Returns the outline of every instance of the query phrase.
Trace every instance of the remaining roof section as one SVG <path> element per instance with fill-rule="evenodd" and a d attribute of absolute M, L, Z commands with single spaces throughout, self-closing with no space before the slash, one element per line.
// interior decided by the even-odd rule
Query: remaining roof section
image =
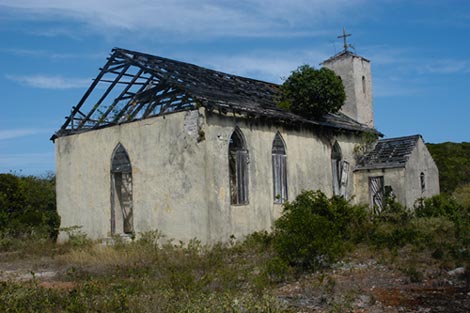
<path fill-rule="evenodd" d="M 412 136 L 384 139 L 378 141 L 374 149 L 365 155 L 359 160 L 355 170 L 377 169 L 386 168 L 404 167 L 409 157 L 416 145 L 421 135 L 414 135 Z"/>
<path fill-rule="evenodd" d="M 123 49 L 114 48 L 107 62 L 77 105 L 73 107 L 70 115 L 66 117 L 66 121 L 52 139 L 62 136 L 174 112 L 188 110 L 203 106 L 209 110 L 224 114 L 233 113 L 255 118 L 260 117 L 296 124 L 301 123 L 330 127 L 354 131 L 376 131 L 341 114 L 329 114 L 318 120 L 309 120 L 276 107 L 276 98 L 279 92 L 278 85 L 256 80 L 228 74 L 173 60 Z"/>

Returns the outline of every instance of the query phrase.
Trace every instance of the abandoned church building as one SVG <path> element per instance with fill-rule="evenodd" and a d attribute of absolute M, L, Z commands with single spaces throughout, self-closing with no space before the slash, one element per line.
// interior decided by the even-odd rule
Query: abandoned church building
<path fill-rule="evenodd" d="M 385 192 L 393 192 L 401 203 L 411 206 L 417 198 L 430 196 L 439 193 L 437 168 L 419 135 L 378 141 L 367 150 L 364 142 L 365 134 L 382 135 L 374 129 L 370 62 L 346 49 L 322 63 L 342 77 L 347 99 L 341 111 L 335 114 L 329 113 L 318 119 L 309 119 L 277 108 L 278 85 L 216 71 L 190 64 L 132 51 L 115 48 L 92 84 L 53 137 L 56 149 L 57 206 L 63 227 L 78 226 L 91 238 L 96 239 L 119 235 L 125 236 L 158 229 L 169 238 L 186 241 L 195 237 L 206 243 L 228 240 L 233 235 L 239 238 L 254 231 L 269 229 L 282 212 L 282 202 L 294 199 L 303 190 L 320 190 L 329 196 L 341 195 L 357 203 L 366 203 L 379 210 L 383 205 Z"/>

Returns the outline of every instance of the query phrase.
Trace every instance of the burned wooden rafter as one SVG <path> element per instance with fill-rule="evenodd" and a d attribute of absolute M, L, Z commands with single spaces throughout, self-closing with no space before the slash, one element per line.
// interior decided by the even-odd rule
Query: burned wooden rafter
<path fill-rule="evenodd" d="M 148 76 L 146 83 L 140 87 L 133 97 L 130 98 L 126 97 L 122 97 L 119 99 L 124 100 L 130 99 L 129 100 L 125 105 L 124 105 L 120 111 L 114 118 L 112 122 L 115 123 L 119 122 L 121 118 L 125 115 L 128 109 L 138 97 L 139 94 L 144 91 L 147 86 L 152 82 L 154 77 L 150 76 L 149 78 Z M 128 93 L 128 91 L 125 92 Z"/>
<path fill-rule="evenodd" d="M 328 114 L 320 119 L 307 119 L 276 107 L 276 100 L 279 94 L 279 85 L 229 74 L 204 68 L 191 64 L 124 49 L 115 48 L 102 68 L 78 104 L 74 107 L 55 137 L 104 127 L 179 111 L 204 107 L 210 112 L 217 111 L 222 115 L 231 114 L 251 119 L 264 119 L 291 124 L 306 124 L 353 131 L 370 131 L 371 129 L 341 114 Z"/>
<path fill-rule="evenodd" d="M 96 103 L 93 107 L 93 108 L 87 115 L 81 124 L 78 125 L 78 127 L 82 126 L 85 122 L 89 120 L 96 110 L 100 107 L 102 103 L 106 98 L 115 86 L 117 83 L 122 77 L 123 73 L 124 73 L 129 69 L 130 65 L 126 65 L 122 67 L 122 71 L 120 75 L 117 75 L 114 81 L 108 87 L 104 93 Z M 97 120 L 99 121 L 101 118 Z"/>
<path fill-rule="evenodd" d="M 133 84 L 128 84 L 122 91 L 120 95 L 116 98 L 114 100 L 105 112 L 103 113 L 102 118 L 103 119 L 105 120 L 108 116 L 110 112 L 112 112 L 116 106 L 125 94 L 126 94 Z M 140 76 L 143 73 L 143 69 L 140 69 L 138 73 L 132 78 L 131 83 L 136 81 Z"/>
<path fill-rule="evenodd" d="M 66 122 L 62 125 L 61 130 L 66 130 L 75 115 L 80 109 L 96 86 L 104 75 L 104 70 L 108 68 L 112 63 L 114 59 L 112 55 L 108 60 L 103 69 L 98 75 L 97 77 L 92 83 L 79 102 L 74 108 L 71 114 L 66 120 Z"/>

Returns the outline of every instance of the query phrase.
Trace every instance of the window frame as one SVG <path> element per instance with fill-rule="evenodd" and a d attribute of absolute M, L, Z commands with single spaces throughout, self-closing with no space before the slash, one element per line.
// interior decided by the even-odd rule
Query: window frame
<path fill-rule="evenodd" d="M 232 133 L 229 140 L 228 156 L 230 195 L 230 201 L 232 205 L 245 205 L 249 203 L 249 171 L 248 167 L 249 161 L 249 154 L 244 136 L 241 130 L 237 126 Z"/>
<path fill-rule="evenodd" d="M 282 136 L 278 131 L 273 139 L 272 150 L 272 160 L 273 182 L 273 199 L 274 203 L 281 204 L 288 200 L 287 173 L 287 161 L 286 146 Z"/>

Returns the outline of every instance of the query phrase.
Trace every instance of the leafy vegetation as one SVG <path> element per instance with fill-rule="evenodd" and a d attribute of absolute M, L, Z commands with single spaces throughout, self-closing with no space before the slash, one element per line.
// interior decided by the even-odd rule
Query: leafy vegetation
<path fill-rule="evenodd" d="M 56 262 L 67 264 L 70 268 L 60 279 L 62 283 L 57 289 L 40 286 L 36 278 L 29 282 L 0 282 L 0 312 L 278 312 L 285 311 L 285 305 L 275 298 L 268 290 L 273 282 L 269 275 L 268 263 L 274 254 L 267 244 L 265 234 L 254 234 L 241 243 L 233 244 L 220 244 L 210 247 L 201 245 L 197 240 L 192 240 L 186 245 L 165 240 L 158 231 L 140 234 L 140 238 L 129 243 L 124 243 L 117 240 L 113 246 L 89 245 L 77 246 L 56 257 Z"/>
<path fill-rule="evenodd" d="M 470 185 L 470 142 L 455 143 L 449 142 L 437 144 L 426 144 L 439 170 L 441 192 L 444 192 L 451 195 L 459 186 Z"/>
<path fill-rule="evenodd" d="M 295 281 L 305 272 L 318 272 L 313 280 L 302 283 L 309 293 L 323 293 L 329 300 L 329 307 L 334 311 L 351 311 L 353 302 L 359 294 L 354 290 L 337 295 L 337 281 L 324 270 L 329 267 L 339 268 L 336 262 L 352 251 L 364 251 L 364 245 L 370 255 L 389 256 L 389 264 L 394 264 L 412 282 L 418 283 L 427 277 L 424 266 L 437 261 L 442 268 L 466 265 L 470 256 L 470 210 L 445 194 L 417 202 L 414 212 L 389 199 L 381 212 L 375 216 L 364 207 L 352 205 L 340 197 L 329 198 L 319 191 L 304 191 L 292 202 L 285 203 L 283 216 L 276 222 L 272 233 L 260 232 L 250 235 L 243 241 L 205 246 L 195 239 L 186 244 L 166 240 L 158 231 L 141 233 L 132 242 L 125 242 L 119 237 L 114 237 L 112 245 L 93 244 L 78 228 L 67 229 L 73 239 L 65 245 L 57 245 L 50 241 L 25 240 L 21 238 L 12 238 L 21 244 L 13 245 L 18 253 L 2 253 L 3 262 L 15 263 L 24 259 L 33 259 L 47 254 L 57 266 L 67 268 L 55 278 L 55 283 L 39 280 L 32 271 L 32 281 L 0 280 L 0 312 L 181 312 L 281 312 L 298 311 L 276 295 L 276 287 Z"/>
<path fill-rule="evenodd" d="M 9 238 L 22 238 L 34 236 L 38 238 L 41 237 L 47 237 L 53 239 L 57 236 L 60 223 L 60 219 L 56 211 L 55 188 L 55 176 L 49 176 L 42 178 L 31 176 L 22 177 L 11 174 L 0 174 L 0 247 L 7 244 Z"/>
<path fill-rule="evenodd" d="M 351 206 L 343 197 L 334 197 L 330 200 L 321 191 L 303 191 L 293 202 L 284 204 L 284 215 L 276 221 L 273 236 L 274 246 L 280 257 L 291 266 L 314 270 L 329 265 L 344 253 L 345 247 L 345 242 L 353 238 L 357 238 L 362 223 L 367 215 L 364 207 Z"/>
<path fill-rule="evenodd" d="M 340 77 L 335 74 L 332 70 L 326 68 L 322 68 L 318 70 L 313 68 L 308 65 L 302 65 L 289 76 L 281 86 L 281 97 L 279 102 L 279 106 L 297 114 L 310 118 L 316 118 L 320 117 L 326 113 L 334 113 L 338 112 L 344 103 L 346 97 L 343 85 Z"/>
<path fill-rule="evenodd" d="M 417 201 L 415 208 L 411 210 L 401 205 L 392 198 L 388 197 L 383 209 L 375 215 L 364 207 L 352 205 L 340 197 L 327 198 L 324 194 L 318 191 L 304 191 L 292 202 L 284 204 L 284 215 L 276 221 L 274 230 L 271 236 L 274 248 L 281 260 L 287 264 L 298 270 L 316 270 L 329 266 L 340 258 L 348 248 L 359 243 L 373 246 L 377 249 L 387 249 L 394 251 L 410 245 L 418 249 L 428 249 L 433 251 L 433 257 L 462 264 L 470 257 L 470 207 L 461 205 L 451 197 L 444 194 Z"/>

